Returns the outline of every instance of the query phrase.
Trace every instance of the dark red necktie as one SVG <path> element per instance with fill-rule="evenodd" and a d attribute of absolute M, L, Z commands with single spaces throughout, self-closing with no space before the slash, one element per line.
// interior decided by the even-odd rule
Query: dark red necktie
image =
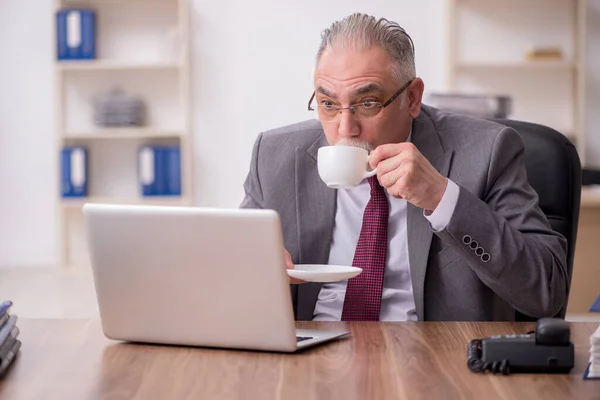
<path fill-rule="evenodd" d="M 342 321 L 379 321 L 383 281 L 387 257 L 389 205 L 384 189 L 379 183 L 376 176 L 368 178 L 371 189 L 371 196 L 364 212 L 362 226 L 352 265 L 363 269 L 362 273 L 348 281 L 342 315 Z"/>

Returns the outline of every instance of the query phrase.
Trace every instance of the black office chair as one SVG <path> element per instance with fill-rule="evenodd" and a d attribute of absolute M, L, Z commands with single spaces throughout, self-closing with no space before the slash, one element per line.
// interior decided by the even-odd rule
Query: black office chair
<path fill-rule="evenodd" d="M 580 159 L 574 145 L 563 135 L 555 130 L 539 124 L 503 119 L 493 119 L 493 121 L 514 128 L 520 135 L 524 143 L 525 151 L 525 162 L 529 182 L 538 194 L 540 207 L 548 219 L 553 230 L 562 234 L 568 242 L 567 261 L 569 289 L 572 275 L 579 219 L 582 176 L 582 171 Z M 534 318 L 517 313 L 517 320 L 531 322 Z M 555 317 L 565 318 L 567 303 Z"/>

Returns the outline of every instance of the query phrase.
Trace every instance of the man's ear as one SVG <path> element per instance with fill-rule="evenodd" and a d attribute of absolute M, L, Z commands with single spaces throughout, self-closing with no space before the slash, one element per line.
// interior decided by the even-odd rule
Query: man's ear
<path fill-rule="evenodd" d="M 417 118 L 421 110 L 422 98 L 424 91 L 424 83 L 422 79 L 417 77 L 413 81 L 408 88 L 407 91 L 408 107 L 409 113 L 413 119 Z"/>

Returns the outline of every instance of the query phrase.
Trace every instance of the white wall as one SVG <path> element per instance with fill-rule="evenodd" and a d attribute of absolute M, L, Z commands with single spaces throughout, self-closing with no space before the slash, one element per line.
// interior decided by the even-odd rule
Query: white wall
<path fill-rule="evenodd" d="M 8 0 L 0 0 L 0 266 L 11 265 L 48 265 L 55 261 L 55 192 L 56 179 L 53 173 L 56 161 L 53 153 L 54 143 L 52 98 L 52 0 L 15 2 Z"/>
<path fill-rule="evenodd" d="M 236 0 L 222 1 L 192 0 L 193 126 L 195 133 L 197 205 L 236 207 L 243 197 L 242 184 L 248 169 L 252 145 L 257 134 L 261 131 L 312 117 L 305 109 L 311 92 L 311 70 L 321 31 L 333 21 L 356 11 L 361 11 L 395 20 L 405 27 L 415 42 L 418 74 L 424 79 L 427 91 L 445 89 L 445 0 L 369 0 L 306 0 L 302 2 L 274 0 Z M 0 0 L 0 189 L 0 266 L 51 265 L 55 262 L 56 157 L 53 152 L 52 75 L 52 0 L 20 1 Z"/>

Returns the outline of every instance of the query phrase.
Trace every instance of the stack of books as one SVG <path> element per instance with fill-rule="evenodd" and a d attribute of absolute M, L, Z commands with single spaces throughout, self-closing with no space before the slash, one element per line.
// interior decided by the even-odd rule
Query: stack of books
<path fill-rule="evenodd" d="M 584 374 L 584 379 L 600 379 L 600 324 L 590 338 L 590 358 L 588 367 Z M 590 309 L 590 312 L 600 312 L 600 295 L 598 297 Z"/>
<path fill-rule="evenodd" d="M 10 312 L 13 303 L 9 300 L 0 303 L 0 378 L 4 375 L 12 364 L 21 347 L 21 341 L 17 339 L 20 331 L 16 324 L 17 322 L 17 315 Z"/>
<path fill-rule="evenodd" d="M 590 339 L 590 363 L 588 368 L 587 377 L 589 379 L 600 379 L 600 324 L 592 335 Z"/>

